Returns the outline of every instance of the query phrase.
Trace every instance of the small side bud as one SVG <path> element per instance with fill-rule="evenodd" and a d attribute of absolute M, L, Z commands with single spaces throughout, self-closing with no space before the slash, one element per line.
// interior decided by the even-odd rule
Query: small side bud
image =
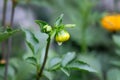
<path fill-rule="evenodd" d="M 43 30 L 46 34 L 47 33 L 51 32 L 52 28 L 52 27 L 48 25 L 44 25 L 46 26 L 43 26 Z"/>

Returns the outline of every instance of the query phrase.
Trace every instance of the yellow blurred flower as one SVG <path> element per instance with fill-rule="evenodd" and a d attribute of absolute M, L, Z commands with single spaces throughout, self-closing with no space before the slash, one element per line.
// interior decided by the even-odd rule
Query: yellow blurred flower
<path fill-rule="evenodd" d="M 102 18 L 101 23 L 104 28 L 110 31 L 119 31 L 120 29 L 120 14 L 114 14 L 112 15 L 107 15 Z"/>

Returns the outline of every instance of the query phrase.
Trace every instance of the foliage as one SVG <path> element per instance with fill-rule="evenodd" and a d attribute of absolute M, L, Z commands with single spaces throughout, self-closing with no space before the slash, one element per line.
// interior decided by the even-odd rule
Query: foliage
<path fill-rule="evenodd" d="M 83 70 L 91 72 L 96 72 L 96 70 L 94 70 L 91 66 L 86 63 L 82 63 L 82 60 L 81 63 L 77 61 L 79 60 L 75 59 L 76 58 L 76 54 L 74 52 L 70 52 L 68 53 L 62 57 L 63 58 L 56 56 L 58 57 L 53 56 L 55 57 L 47 60 L 50 60 L 46 62 L 51 66 L 49 66 L 44 70 L 43 75 L 47 77 L 49 80 L 53 80 L 50 78 L 53 76 L 45 75 L 50 73 L 51 75 L 53 71 L 60 70 L 64 72 L 67 76 L 70 76 L 70 73 L 69 73 L 71 69 Z M 25 32 L 26 38 L 26 42 L 28 46 L 31 50 L 33 54 L 31 57 L 27 57 L 26 60 L 30 63 L 36 67 L 37 72 L 40 72 L 38 71 L 42 68 L 44 61 L 44 56 L 42 60 L 43 60 L 42 63 L 40 63 L 39 61 L 40 57 L 38 58 L 37 59 L 36 55 L 41 54 L 39 55 L 43 54 L 38 52 L 39 48 L 38 46 L 40 46 L 39 41 L 35 35 L 35 34 L 27 30 L 22 30 Z M 48 38 L 47 41 L 48 43 L 50 39 L 55 37 L 53 37 L 57 32 L 58 31 L 64 29 L 64 25 L 62 23 L 62 19 L 63 15 L 62 15 L 59 17 L 58 18 L 55 23 L 55 27 L 52 27 L 54 28 L 50 30 L 52 31 L 46 32 L 45 28 L 46 30 L 47 28 L 46 26 L 44 29 L 44 26 L 49 25 L 45 22 L 37 20 L 36 23 L 40 26 L 41 32 L 48 34 Z M 46 54 L 43 55 L 46 57 Z M 47 51 L 47 48 L 46 49 Z"/>
<path fill-rule="evenodd" d="M 120 78 L 119 73 L 120 75 L 120 70 L 118 69 L 112 69 L 108 71 L 107 76 L 107 80 L 114 80 L 112 79 L 116 80 L 119 80 Z"/>
<path fill-rule="evenodd" d="M 1 42 L 7 39 L 14 34 L 20 30 L 13 30 L 9 28 L 8 28 L 4 31 L 0 32 L 0 42 Z"/>
<path fill-rule="evenodd" d="M 44 14 L 46 18 L 49 14 L 50 18 L 49 25 L 47 21 L 37 20 L 35 20 L 35 22 L 38 26 L 41 29 L 32 30 L 26 29 L 22 29 L 25 35 L 25 45 L 20 46 L 21 42 L 20 41 L 16 41 L 13 50 L 16 52 L 11 55 L 11 57 L 9 63 L 8 79 L 11 80 L 35 80 L 37 76 L 38 78 L 39 73 L 42 68 L 46 53 L 48 52 L 46 64 L 43 69 L 41 80 L 96 80 L 119 80 L 119 76 L 120 72 L 119 68 L 120 66 L 120 41 L 119 30 L 113 32 L 105 30 L 103 25 L 101 25 L 101 19 L 105 17 L 103 16 L 106 12 L 104 13 L 99 6 L 103 6 L 102 2 L 99 0 L 18 0 L 20 5 L 16 5 L 16 6 L 24 8 L 24 6 L 28 6 L 25 10 L 29 8 L 31 11 L 32 9 L 35 14 L 36 12 L 35 16 L 39 16 L 37 14 L 40 16 L 44 17 L 43 15 L 39 14 L 39 13 L 43 12 Z M 0 42 L 2 42 L 9 38 L 9 37 L 13 36 L 15 41 L 16 40 L 21 40 L 24 44 L 24 39 L 19 36 L 20 35 L 14 36 L 13 35 L 20 31 L 20 30 L 17 29 L 15 30 L 8 28 L 6 30 L 0 29 Z M 2 61 L 0 60 L 0 79 L 1 80 L 4 78 L 4 68 L 5 66 L 1 64 Z M 64 20 L 62 20 L 63 16 L 63 14 L 58 17 L 55 22 L 56 15 L 57 16 L 62 13 L 64 13 Z M 48 47 L 49 51 L 47 52 L 46 52 L 47 48 L 46 46 L 50 41 L 50 47 Z M 117 22 L 113 19 L 114 24 L 115 22 L 118 28 L 119 26 L 119 22 Z M 116 14 L 116 12 L 112 11 L 110 12 L 114 12 L 109 14 L 111 15 Z M 65 23 L 75 23 L 73 24 L 63 24 Z M 18 50 L 16 47 L 19 47 L 20 53 Z M 111 28 L 110 24 L 107 25 Z M 62 46 L 58 46 L 57 43 L 60 45 Z M 46 10 L 49 12 L 44 12 Z M 52 15 L 50 14 L 52 11 Z M 20 36 L 24 36 L 23 34 Z M 44 9 L 44 11 L 41 10 Z M 119 19 L 119 17 L 116 18 Z M 64 34 L 62 33 L 65 32 Z M 14 41 L 13 42 L 14 45 Z"/>

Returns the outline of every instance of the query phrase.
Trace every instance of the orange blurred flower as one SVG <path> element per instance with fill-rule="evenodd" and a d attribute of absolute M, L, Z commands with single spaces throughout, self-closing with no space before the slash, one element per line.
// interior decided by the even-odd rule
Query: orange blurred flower
<path fill-rule="evenodd" d="M 114 14 L 112 15 L 107 15 L 102 18 L 101 23 L 104 28 L 110 31 L 119 31 L 120 29 L 120 14 Z"/>

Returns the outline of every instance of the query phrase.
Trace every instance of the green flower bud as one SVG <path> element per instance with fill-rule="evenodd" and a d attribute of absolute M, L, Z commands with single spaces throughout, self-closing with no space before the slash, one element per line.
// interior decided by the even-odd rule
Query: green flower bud
<path fill-rule="evenodd" d="M 43 30 L 46 34 L 47 33 L 51 32 L 52 28 L 52 27 L 48 25 L 44 25 L 46 26 L 43 26 Z"/>

